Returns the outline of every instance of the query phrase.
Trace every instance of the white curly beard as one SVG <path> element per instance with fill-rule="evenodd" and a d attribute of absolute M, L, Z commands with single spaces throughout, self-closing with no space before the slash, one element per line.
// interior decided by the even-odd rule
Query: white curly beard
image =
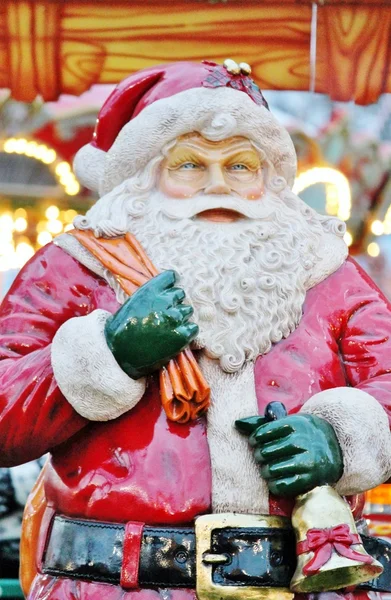
<path fill-rule="evenodd" d="M 75 218 L 75 226 L 81 229 L 92 229 L 97 236 L 114 237 L 131 231 L 139 240 L 158 269 L 175 269 L 180 275 L 179 284 L 185 288 L 188 300 L 194 308 L 194 319 L 200 327 L 200 333 L 195 343 L 196 347 L 204 349 L 209 357 L 219 360 L 221 368 L 228 373 L 238 372 L 246 361 L 253 361 L 260 355 L 267 353 L 273 345 L 289 335 L 300 322 L 306 291 L 327 274 L 321 264 L 326 250 L 318 251 L 326 232 L 332 244 L 343 237 L 345 226 L 339 219 L 319 215 L 291 192 L 282 178 L 275 177 L 268 184 L 265 193 L 260 200 L 252 201 L 229 195 L 201 194 L 189 199 L 179 200 L 165 197 L 155 186 L 158 158 L 141 176 L 128 179 L 100 199 L 85 215 Z M 207 222 L 196 217 L 200 212 L 217 207 L 234 210 L 247 217 L 233 223 Z"/>
<path fill-rule="evenodd" d="M 267 514 L 269 509 L 267 484 L 261 478 L 245 437 L 240 435 L 233 426 L 234 420 L 258 413 L 253 364 L 257 357 L 268 352 L 273 344 L 288 336 L 299 324 L 306 292 L 338 267 L 346 256 L 342 241 L 345 225 L 337 219 L 319 215 L 292 193 L 281 178 L 271 181 L 265 194 L 259 201 L 248 201 L 232 196 L 201 195 L 187 200 L 170 199 L 154 190 L 155 180 L 152 169 L 141 178 L 130 178 L 98 201 L 85 216 L 75 219 L 76 228 L 93 230 L 96 236 L 115 237 L 131 231 L 143 245 L 148 255 L 159 269 L 175 269 L 180 275 L 179 284 L 185 288 L 188 301 L 194 306 L 194 319 L 201 329 L 195 346 L 206 350 L 199 355 L 200 366 L 212 389 L 212 400 L 207 419 L 207 433 L 212 469 L 212 511 Z M 213 207 L 230 208 L 248 217 L 234 223 L 219 223 L 200 220 L 195 215 Z"/>
<path fill-rule="evenodd" d="M 214 223 L 183 217 L 183 213 L 196 210 L 188 201 L 169 200 L 156 190 L 149 196 L 141 215 L 139 202 L 129 223 L 130 230 L 141 242 L 152 260 L 159 269 L 175 269 L 180 275 L 179 284 L 184 287 L 188 300 L 194 308 L 194 319 L 201 329 L 195 346 L 205 349 L 208 356 L 219 360 L 221 368 L 228 373 L 238 371 L 245 361 L 254 360 L 261 354 L 268 352 L 273 344 L 288 336 L 297 326 L 301 317 L 309 270 L 317 259 L 316 250 L 321 227 L 319 223 L 309 223 L 299 211 L 290 210 L 278 196 L 270 193 L 257 204 L 232 197 L 200 196 L 198 200 L 200 209 L 224 205 L 242 212 L 247 208 L 253 213 L 263 214 L 262 218 L 249 218 L 233 223 Z M 133 209 L 128 201 L 127 208 L 131 215 Z"/>

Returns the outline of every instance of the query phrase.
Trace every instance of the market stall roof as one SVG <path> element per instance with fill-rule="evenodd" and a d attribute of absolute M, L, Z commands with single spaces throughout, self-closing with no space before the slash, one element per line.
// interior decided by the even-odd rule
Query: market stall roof
<path fill-rule="evenodd" d="M 293 90 L 312 90 L 329 94 L 333 99 L 368 104 L 376 101 L 380 94 L 391 91 L 391 4 L 385 0 L 247 0 L 38 0 L 1 0 L 0 9 L 0 88 L 10 88 L 14 99 L 30 101 L 40 94 L 44 100 L 55 100 L 62 93 L 79 95 L 96 83 L 116 83 L 133 71 L 156 64 L 178 60 L 201 60 L 205 58 L 219 62 L 229 57 L 239 61 L 244 60 L 252 65 L 254 77 L 263 89 Z"/>

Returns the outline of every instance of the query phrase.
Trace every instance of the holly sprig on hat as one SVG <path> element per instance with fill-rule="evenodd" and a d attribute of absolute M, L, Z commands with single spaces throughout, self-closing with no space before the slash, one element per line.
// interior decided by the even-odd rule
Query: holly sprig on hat
<path fill-rule="evenodd" d="M 263 106 L 269 110 L 268 105 L 260 89 L 254 81 L 248 75 L 243 73 L 239 69 L 239 73 L 231 72 L 229 70 L 225 65 L 219 65 L 216 63 L 209 61 L 202 61 L 208 68 L 209 74 L 206 79 L 202 82 L 203 87 L 211 88 L 224 87 L 229 87 L 247 93 L 256 104 Z"/>

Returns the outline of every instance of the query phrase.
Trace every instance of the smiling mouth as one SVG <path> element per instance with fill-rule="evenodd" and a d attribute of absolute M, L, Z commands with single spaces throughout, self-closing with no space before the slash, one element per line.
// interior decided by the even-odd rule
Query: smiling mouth
<path fill-rule="evenodd" d="M 242 214 L 233 210 L 221 208 L 217 208 L 200 212 L 195 216 L 199 219 L 218 222 L 233 222 L 246 217 Z"/>

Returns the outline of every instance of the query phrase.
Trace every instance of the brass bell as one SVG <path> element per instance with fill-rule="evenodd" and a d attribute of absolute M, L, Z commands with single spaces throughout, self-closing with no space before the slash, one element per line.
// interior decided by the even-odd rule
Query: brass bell
<path fill-rule="evenodd" d="M 297 547 L 297 567 L 290 585 L 291 591 L 305 593 L 329 591 L 357 585 L 378 577 L 383 571 L 382 565 L 365 551 L 360 537 L 357 532 L 353 515 L 347 502 L 330 486 L 325 485 L 315 488 L 307 493 L 297 497 L 292 517 L 292 522 L 296 537 Z"/>

